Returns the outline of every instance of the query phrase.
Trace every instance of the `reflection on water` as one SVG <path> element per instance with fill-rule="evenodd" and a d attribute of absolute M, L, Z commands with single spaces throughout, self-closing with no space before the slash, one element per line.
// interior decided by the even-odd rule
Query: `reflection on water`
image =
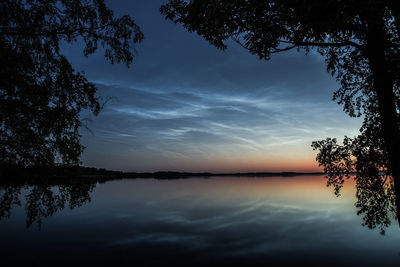
<path fill-rule="evenodd" d="M 10 218 L 14 206 L 21 206 L 21 195 L 24 195 L 24 206 L 26 214 L 26 227 L 30 227 L 33 222 L 37 223 L 39 230 L 41 227 L 42 219 L 51 216 L 56 212 L 60 211 L 66 208 L 72 209 L 79 207 L 85 203 L 90 201 L 90 194 L 95 186 L 95 182 L 90 182 L 76 178 L 74 179 L 67 179 L 62 182 L 64 183 L 54 184 L 47 180 L 37 184 L 30 185 L 0 184 L 0 219 L 6 218 Z"/>
<path fill-rule="evenodd" d="M 335 194 L 339 196 L 345 180 L 355 173 L 356 191 L 357 202 L 355 204 L 358 209 L 357 214 L 362 215 L 363 221 L 363 225 L 372 229 L 379 228 L 382 234 L 385 234 L 385 228 L 391 224 L 391 217 L 398 219 L 400 212 L 400 177 L 391 177 L 392 170 L 386 150 L 385 143 L 380 135 L 381 131 L 379 125 L 370 121 L 361 128 L 362 134 L 354 138 L 345 137 L 341 145 L 335 138 L 328 138 L 324 140 L 316 141 L 312 143 L 313 149 L 318 151 L 316 159 L 320 166 L 324 168 L 324 172 L 328 174 L 328 186 L 333 186 Z"/>
<path fill-rule="evenodd" d="M 362 216 L 363 221 L 362 225 L 372 229 L 379 228 L 381 234 L 385 234 L 385 230 L 391 223 L 391 218 L 398 221 L 399 208 L 396 204 L 396 199 L 400 199 L 400 195 L 396 194 L 394 183 L 392 176 L 377 172 L 373 173 L 359 172 L 356 176 L 352 176 L 344 174 L 331 173 L 328 177 L 328 186 L 334 186 L 334 191 L 336 196 L 340 196 L 340 191 L 342 190 L 345 179 L 350 179 L 351 178 L 355 180 L 356 194 L 356 200 L 355 205 L 357 209 L 357 215 Z"/>
<path fill-rule="evenodd" d="M 0 257 L 13 265 L 32 265 L 43 266 L 66 265 L 122 265 L 131 266 L 137 264 L 161 265 L 168 263 L 180 264 L 227 263 L 245 264 L 249 262 L 263 266 L 293 264 L 299 265 L 382 266 L 397 266 L 400 262 L 400 229 L 388 223 L 392 218 L 393 207 L 390 201 L 383 202 L 382 193 L 376 194 L 374 183 L 365 183 L 362 188 L 353 179 L 342 189 L 340 198 L 336 198 L 330 189 L 325 186 L 327 180 L 322 176 L 254 178 L 232 177 L 197 178 L 176 180 L 137 179 L 112 181 L 102 184 L 72 182 L 57 186 L 51 185 L 10 186 L 1 188 L 1 216 L 9 218 L 0 221 Z M 386 236 L 381 236 L 379 232 L 360 227 L 361 222 L 371 228 L 385 226 Z M 36 227 L 25 228 L 33 222 L 42 222 L 42 227 L 39 232 Z"/>
<path fill-rule="evenodd" d="M 395 192 L 391 176 L 387 176 L 382 180 L 381 176 L 371 177 L 362 177 L 358 174 L 356 185 L 356 193 L 357 201 L 355 205 L 358 209 L 357 214 L 363 216 L 363 225 L 373 229 L 378 227 L 383 235 L 385 232 L 385 228 L 391 224 L 391 217 L 398 221 L 398 216 L 395 202 L 396 200 Z"/>

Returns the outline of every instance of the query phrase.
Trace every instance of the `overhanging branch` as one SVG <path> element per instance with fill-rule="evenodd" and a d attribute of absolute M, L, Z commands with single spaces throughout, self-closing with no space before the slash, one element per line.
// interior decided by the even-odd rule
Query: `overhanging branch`
<path fill-rule="evenodd" d="M 342 42 L 312 42 L 306 41 L 298 42 L 294 42 L 283 40 L 278 40 L 282 43 L 291 44 L 298 47 L 303 46 L 323 47 L 343 47 L 350 46 L 360 49 L 363 47 L 361 45 L 351 41 L 347 40 L 346 40 Z"/>

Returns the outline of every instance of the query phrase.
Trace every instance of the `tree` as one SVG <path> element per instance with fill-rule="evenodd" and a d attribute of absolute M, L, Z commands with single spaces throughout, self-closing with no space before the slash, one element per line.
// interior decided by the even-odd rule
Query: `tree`
<path fill-rule="evenodd" d="M 34 165 L 52 165 L 56 163 L 75 165 L 79 163 L 79 157 L 83 150 L 80 140 L 79 128 L 83 123 L 80 114 L 85 108 L 97 115 L 101 108 L 101 101 L 97 95 L 95 85 L 87 80 L 83 74 L 74 70 L 64 55 L 60 51 L 60 44 L 80 41 L 85 44 L 83 53 L 86 57 L 96 51 L 99 45 L 104 49 L 106 59 L 114 63 L 124 63 L 128 66 L 133 61 L 135 53 L 134 44 L 143 41 L 143 34 L 132 18 L 126 15 L 118 18 L 106 6 L 103 0 L 6 0 L 0 2 L 0 144 L 0 165 L 16 165 L 24 167 Z"/>
<path fill-rule="evenodd" d="M 160 12 L 168 19 L 181 24 L 190 31 L 196 32 L 222 51 L 227 48 L 227 40 L 233 40 L 253 54 L 258 55 L 260 59 L 269 60 L 272 54 L 279 53 L 294 49 L 309 51 L 314 48 L 325 58 L 327 69 L 340 82 L 340 88 L 334 93 L 334 99 L 344 106 L 344 111 L 351 116 L 365 116 L 360 136 L 355 139 L 345 139 L 344 146 L 336 150 L 331 148 L 337 145 L 335 138 L 313 143 L 314 148 L 320 150 L 318 157 L 319 162 L 328 171 L 341 171 L 347 167 L 357 171 L 357 161 L 363 166 L 365 160 L 376 160 L 380 171 L 385 171 L 393 177 L 395 190 L 400 193 L 400 136 L 399 121 L 400 99 L 399 91 L 400 77 L 400 6 L 396 1 L 382 0 L 368 0 L 364 1 L 348 0 L 329 0 L 325 1 L 303 0 L 278 1 L 274 0 L 193 0 L 189 1 L 171 0 L 160 8 Z M 370 151 L 372 158 L 365 157 Z M 355 161 L 346 160 L 355 157 Z"/>

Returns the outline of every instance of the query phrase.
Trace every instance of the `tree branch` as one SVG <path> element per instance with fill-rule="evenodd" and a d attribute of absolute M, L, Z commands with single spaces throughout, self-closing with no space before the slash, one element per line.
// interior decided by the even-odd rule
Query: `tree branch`
<path fill-rule="evenodd" d="M 297 45 L 290 45 L 292 46 L 288 46 L 283 48 L 274 48 L 273 52 L 272 50 L 271 53 L 277 53 L 291 50 L 292 49 L 297 47 Z"/>
<path fill-rule="evenodd" d="M 354 42 L 347 40 L 342 41 L 344 42 L 311 42 L 307 41 L 299 42 L 294 42 L 283 40 L 278 40 L 282 43 L 293 44 L 291 45 L 298 46 L 306 46 L 325 47 L 339 47 L 352 46 L 356 48 L 361 49 L 362 47 L 361 45 Z"/>
<path fill-rule="evenodd" d="M 56 29 L 43 29 L 39 31 L 41 32 L 32 32 L 31 30 L 24 28 L 26 29 L 20 29 L 13 27 L 0 27 L 0 35 L 10 35 L 14 36 L 19 35 L 23 36 L 27 35 L 36 36 L 43 36 L 64 35 L 72 35 L 86 33 L 99 30 L 105 29 L 106 27 L 114 25 L 115 24 L 114 22 L 95 27 L 83 27 L 75 29 L 60 31 Z"/>

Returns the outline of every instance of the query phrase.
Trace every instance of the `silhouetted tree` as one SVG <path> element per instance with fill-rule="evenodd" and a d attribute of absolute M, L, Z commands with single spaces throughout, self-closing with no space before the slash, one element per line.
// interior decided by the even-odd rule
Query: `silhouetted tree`
<path fill-rule="evenodd" d="M 74 71 L 70 63 L 60 52 L 60 44 L 80 41 L 85 44 L 83 54 L 87 56 L 95 52 L 99 45 L 104 49 L 106 59 L 112 62 L 130 64 L 134 58 L 134 44 L 143 40 L 143 34 L 132 18 L 126 15 L 118 18 L 106 6 L 103 0 L 5 0 L 0 2 L 0 165 L 11 164 L 24 166 L 35 165 L 51 165 L 55 163 L 78 164 L 83 147 L 80 143 L 79 127 L 83 124 L 79 113 L 84 109 L 91 110 L 96 116 L 101 108 L 100 100 L 96 94 L 96 86 L 89 82 L 82 73 Z"/>
<path fill-rule="evenodd" d="M 334 0 L 321 1 L 305 0 L 289 0 L 285 1 L 263 0 L 240 0 L 236 1 L 222 0 L 171 0 L 160 8 L 161 13 L 168 19 L 181 24 L 190 31 L 196 32 L 218 48 L 224 50 L 227 46 L 226 41 L 231 39 L 262 59 L 269 59 L 272 54 L 295 49 L 303 49 L 307 52 L 311 49 L 315 49 L 325 58 L 328 71 L 337 78 L 340 88 L 334 93 L 334 99 L 344 106 L 344 111 L 351 116 L 364 116 L 364 122 L 361 131 L 361 135 L 353 140 L 346 138 L 343 146 L 334 150 L 324 149 L 330 146 L 337 146 L 336 139 L 329 139 L 313 144 L 315 149 L 320 149 L 319 162 L 333 172 L 348 170 L 356 164 L 352 162 L 354 155 L 359 167 L 364 166 L 365 153 L 371 153 L 369 160 L 377 161 L 372 164 L 381 167 L 394 177 L 394 187 L 400 193 L 400 138 L 399 119 L 400 99 L 399 95 L 400 71 L 400 5 L 397 1 L 383 0 L 348 1 Z M 342 164 L 336 164 L 339 157 Z M 338 179 L 339 185 L 343 179 Z"/>

